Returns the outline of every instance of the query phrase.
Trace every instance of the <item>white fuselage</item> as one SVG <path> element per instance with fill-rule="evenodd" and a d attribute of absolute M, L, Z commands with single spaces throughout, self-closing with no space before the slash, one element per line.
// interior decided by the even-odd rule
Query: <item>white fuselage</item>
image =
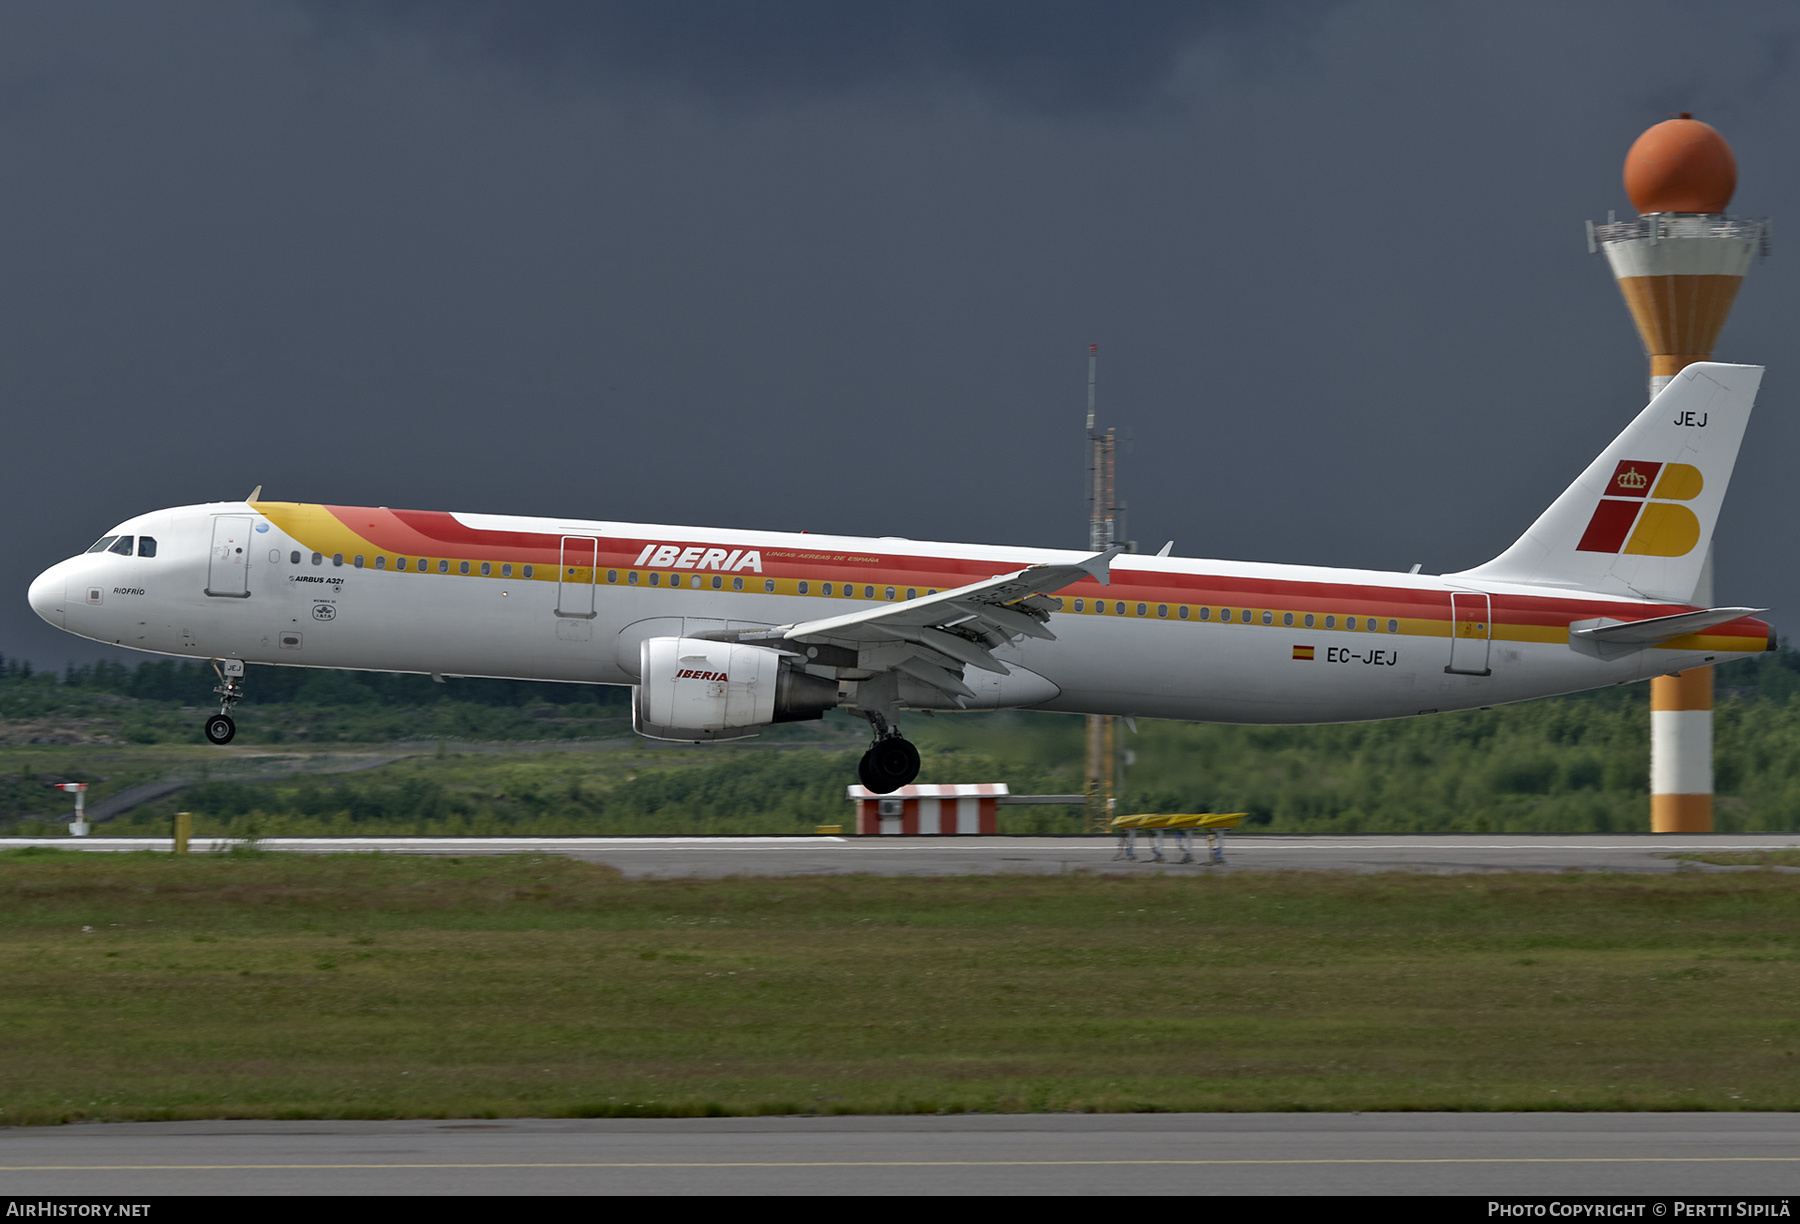
<path fill-rule="evenodd" d="M 966 583 L 1036 563 L 1070 564 L 1083 554 L 1057 550 L 257 502 L 184 507 L 141 515 L 117 526 L 113 536 L 154 539 L 154 557 L 90 551 L 51 567 L 31 586 L 31 605 L 51 624 L 90 639 L 160 654 L 269 664 L 634 685 L 643 639 L 789 624 Z M 1220 722 L 1305 723 L 1379 719 L 1491 705 L 1635 680 L 1767 649 L 1768 626 L 1749 618 L 1609 661 L 1571 647 L 1569 624 L 1599 618 L 1634 620 L 1690 610 L 1685 606 L 1567 590 L 1392 573 L 1132 555 L 1114 561 L 1109 586 L 1086 579 L 1062 591 L 1048 625 L 1056 640 L 1023 639 L 995 650 L 1010 676 L 969 669 L 966 708 L 1023 708 Z M 922 689 L 905 704 L 944 707 Z"/>

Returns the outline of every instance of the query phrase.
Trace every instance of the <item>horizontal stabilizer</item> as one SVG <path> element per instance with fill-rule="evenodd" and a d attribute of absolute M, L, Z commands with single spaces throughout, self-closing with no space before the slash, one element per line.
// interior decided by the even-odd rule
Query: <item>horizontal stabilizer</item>
<path fill-rule="evenodd" d="M 1571 649 L 1606 661 L 1613 661 L 1669 641 L 1768 610 L 1742 607 L 1708 609 L 1635 621 L 1619 622 L 1606 618 L 1572 623 L 1569 627 Z"/>
<path fill-rule="evenodd" d="M 1651 646 L 1682 636 L 1702 631 L 1744 617 L 1758 615 L 1769 610 L 1765 608 L 1724 607 L 1621 623 L 1598 623 L 1579 628 L 1571 625 L 1571 636 L 1617 645 Z"/>

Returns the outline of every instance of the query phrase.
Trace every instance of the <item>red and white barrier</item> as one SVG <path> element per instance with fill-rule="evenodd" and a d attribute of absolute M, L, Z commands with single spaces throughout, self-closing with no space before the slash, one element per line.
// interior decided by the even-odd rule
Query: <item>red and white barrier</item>
<path fill-rule="evenodd" d="M 1010 793 L 1006 784 L 908 785 L 888 795 L 878 795 L 859 785 L 848 787 L 847 795 L 857 806 L 857 833 L 863 835 L 996 835 L 998 800 Z"/>

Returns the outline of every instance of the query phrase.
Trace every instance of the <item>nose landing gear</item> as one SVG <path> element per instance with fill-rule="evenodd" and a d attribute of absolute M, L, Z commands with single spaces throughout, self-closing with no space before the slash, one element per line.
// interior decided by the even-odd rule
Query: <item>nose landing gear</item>
<path fill-rule="evenodd" d="M 215 660 L 213 666 L 221 682 L 214 690 L 221 698 L 220 712 L 208 718 L 204 725 L 204 733 L 210 743 L 221 746 L 230 743 L 235 736 L 236 726 L 230 712 L 243 697 L 244 661 L 237 659 Z"/>

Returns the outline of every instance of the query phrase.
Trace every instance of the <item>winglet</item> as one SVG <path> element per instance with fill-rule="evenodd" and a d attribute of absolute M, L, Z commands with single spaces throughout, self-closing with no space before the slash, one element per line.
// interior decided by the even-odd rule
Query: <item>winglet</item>
<path fill-rule="evenodd" d="M 245 500 L 248 503 L 254 503 L 260 499 L 263 486 L 259 483 L 251 492 Z"/>
<path fill-rule="evenodd" d="M 1123 546 L 1115 546 L 1075 564 L 1077 568 L 1085 572 L 1103 586 L 1110 585 L 1110 564 L 1119 555 L 1126 551 Z"/>

